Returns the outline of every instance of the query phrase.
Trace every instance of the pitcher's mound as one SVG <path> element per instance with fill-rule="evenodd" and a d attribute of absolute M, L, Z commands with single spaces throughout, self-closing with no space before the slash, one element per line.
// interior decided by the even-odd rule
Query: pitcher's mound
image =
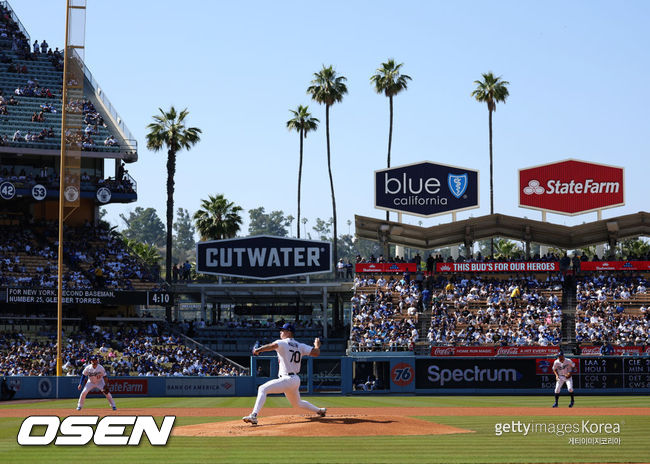
<path fill-rule="evenodd" d="M 315 416 L 278 416 L 260 417 L 257 427 L 240 421 L 242 420 L 199 424 L 175 427 L 171 435 L 180 436 L 230 437 L 237 436 L 298 436 L 311 437 L 334 436 L 378 436 L 401 435 L 427 435 L 469 433 L 473 431 L 404 416 L 333 415 L 322 418 Z"/>

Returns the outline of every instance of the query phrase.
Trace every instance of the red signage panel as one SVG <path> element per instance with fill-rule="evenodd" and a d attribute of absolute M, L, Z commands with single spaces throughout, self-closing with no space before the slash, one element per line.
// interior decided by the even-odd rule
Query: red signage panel
<path fill-rule="evenodd" d="M 585 261 L 581 262 L 580 269 L 583 271 L 600 271 L 604 270 L 617 271 L 645 271 L 650 270 L 650 261 Z"/>
<path fill-rule="evenodd" d="M 109 382 L 109 391 L 113 394 L 143 395 L 148 395 L 148 383 L 147 379 L 130 379 L 112 378 Z M 98 390 L 94 390 L 89 393 L 92 394 L 102 394 Z"/>
<path fill-rule="evenodd" d="M 613 345 L 614 355 L 619 356 L 628 355 L 637 356 L 642 354 L 643 350 L 642 346 L 624 346 Z M 601 346 L 596 346 L 591 345 L 587 346 L 581 346 L 581 355 L 586 356 L 599 356 L 600 354 Z"/>
<path fill-rule="evenodd" d="M 536 209 L 567 215 L 574 215 L 596 210 L 624 205 L 624 168 L 570 159 L 558 162 L 519 170 L 519 206 L 527 208 Z"/>
<path fill-rule="evenodd" d="M 523 272 L 555 272 L 560 271 L 559 262 L 462 262 L 460 263 L 436 263 L 436 272 L 446 273 L 447 272 Z"/>
<path fill-rule="evenodd" d="M 458 347 L 454 346 L 437 346 L 431 348 L 430 352 L 431 356 L 437 357 L 456 356 L 466 356 L 470 357 L 485 356 L 543 356 L 556 356 L 559 350 L 558 347 L 550 346 L 462 346 Z"/>
<path fill-rule="evenodd" d="M 414 273 L 417 271 L 417 263 L 357 263 L 355 266 L 355 273 L 402 273 L 408 271 Z"/>

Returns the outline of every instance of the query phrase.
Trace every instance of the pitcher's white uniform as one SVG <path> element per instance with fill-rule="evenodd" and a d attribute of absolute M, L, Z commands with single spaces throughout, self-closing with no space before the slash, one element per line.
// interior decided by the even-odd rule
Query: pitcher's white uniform
<path fill-rule="evenodd" d="M 575 368 L 575 364 L 572 360 L 565 358 L 563 362 L 558 359 L 555 360 L 552 367 L 552 370 L 557 373 L 558 377 L 556 382 L 555 393 L 559 394 L 563 385 L 566 383 L 569 392 L 573 392 L 573 377 L 567 378 L 567 374 L 572 373 Z"/>
<path fill-rule="evenodd" d="M 104 377 L 107 375 L 105 369 L 99 363 L 95 366 L 91 363 L 84 368 L 82 375 L 88 379 L 80 395 L 78 402 L 77 409 L 81 409 L 83 407 L 87 394 L 94 389 L 101 391 L 104 389 L 105 385 Z M 115 409 L 116 406 L 111 394 L 105 394 L 112 408 Z"/>
<path fill-rule="evenodd" d="M 300 399 L 300 378 L 301 360 L 303 356 L 308 356 L 312 350 L 311 346 L 295 341 L 292 337 L 275 341 L 279 367 L 279 378 L 268 381 L 259 387 L 256 402 L 252 414 L 257 415 L 265 403 L 267 394 L 274 394 L 283 393 L 294 407 L 298 407 L 306 409 L 312 412 L 318 413 L 321 409 L 308 402 Z"/>

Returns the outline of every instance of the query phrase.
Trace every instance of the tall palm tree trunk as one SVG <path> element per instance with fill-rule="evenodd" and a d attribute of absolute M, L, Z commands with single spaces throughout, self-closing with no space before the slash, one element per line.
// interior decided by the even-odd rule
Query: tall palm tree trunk
<path fill-rule="evenodd" d="M 389 132 L 388 145 L 387 164 L 387 168 L 390 168 L 391 164 L 391 147 L 392 143 L 393 121 L 393 98 L 391 95 L 389 98 L 389 109 L 390 109 L 389 113 L 390 117 L 389 122 Z M 389 221 L 389 211 L 386 211 L 386 220 Z"/>
<path fill-rule="evenodd" d="M 298 184 L 297 207 L 298 207 L 297 212 L 297 225 L 298 223 L 297 232 L 297 238 L 300 238 L 300 230 L 301 208 L 301 180 L 303 160 L 303 130 L 302 127 L 299 134 L 300 140 L 300 150 L 299 163 Z"/>
<path fill-rule="evenodd" d="M 166 223 L 166 280 L 170 285 L 172 281 L 172 239 L 173 215 L 173 208 L 174 202 L 173 198 L 174 192 L 174 184 L 176 152 L 172 150 L 168 150 L 167 169 L 167 200 Z M 166 306 L 166 318 L 168 322 L 171 322 L 171 306 Z"/>
<path fill-rule="evenodd" d="M 494 214 L 493 195 L 493 146 L 492 123 L 492 111 L 493 110 L 489 109 L 489 152 L 490 174 L 490 215 Z M 494 256 L 494 240 L 491 236 L 491 256 Z"/>
<path fill-rule="evenodd" d="M 336 266 L 338 262 L 337 243 L 337 222 L 336 203 L 331 166 L 330 143 L 329 118 L 329 105 L 326 105 L 326 132 L 327 154 L 328 170 L 331 190 L 333 214 L 333 260 L 335 272 L 336 272 Z M 335 309 L 333 327 L 338 328 L 338 316 Z"/>

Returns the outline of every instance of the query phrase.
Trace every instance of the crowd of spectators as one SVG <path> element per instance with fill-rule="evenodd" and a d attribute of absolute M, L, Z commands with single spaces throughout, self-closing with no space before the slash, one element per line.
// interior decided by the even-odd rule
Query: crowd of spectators
<path fill-rule="evenodd" d="M 577 282 L 576 326 L 576 342 L 586 344 L 599 344 L 606 342 L 621 346 L 640 345 L 650 344 L 650 313 L 646 297 L 649 285 L 647 278 L 642 275 L 632 275 L 596 273 L 582 276 Z"/>
<path fill-rule="evenodd" d="M 461 345 L 537 345 L 546 346 L 559 344 L 561 337 L 560 329 L 562 320 L 562 315 L 558 295 L 563 287 L 557 277 L 550 277 L 545 281 L 540 282 L 532 276 L 521 278 L 513 278 L 502 280 L 480 277 L 465 277 L 454 282 L 450 281 L 444 286 L 432 291 L 432 318 L 427 337 L 432 346 Z"/>
<path fill-rule="evenodd" d="M 62 353 L 64 375 L 79 377 L 91 354 L 99 355 L 102 363 L 109 376 L 233 376 L 245 375 L 245 371 L 225 358 L 212 357 L 184 344 L 182 338 L 163 330 L 155 323 L 137 324 L 114 329 L 92 326 L 82 331 L 65 335 Z M 55 347 L 52 336 L 48 339 L 34 340 L 22 333 L 0 333 L 0 357 L 4 360 L 0 366 L 0 376 L 34 376 L 55 375 L 56 368 Z"/>
<path fill-rule="evenodd" d="M 352 351 L 383 351 L 414 350 L 419 335 L 417 326 L 418 320 L 418 312 L 417 308 L 420 304 L 421 292 L 415 281 L 408 281 L 404 278 L 389 278 L 388 280 L 381 276 L 376 280 L 371 276 L 364 281 L 357 281 L 355 294 L 352 298 L 352 326 L 350 332 L 350 347 Z M 365 290 L 367 286 L 374 287 L 374 291 Z"/>
<path fill-rule="evenodd" d="M 88 221 L 83 227 L 65 227 L 64 232 L 65 248 L 63 283 L 65 289 L 95 288 L 100 289 L 134 290 L 133 281 L 155 282 L 159 279 L 128 250 L 120 238 L 112 235 L 108 230 L 100 227 L 93 227 Z M 57 282 L 57 262 L 58 234 L 56 225 L 48 221 L 41 221 L 26 227 L 13 227 L 3 226 L 0 230 L 0 286 L 54 288 Z M 36 257 L 29 266 L 26 261 L 31 257 Z"/>
<path fill-rule="evenodd" d="M 20 97 L 36 97 L 56 100 L 54 102 L 48 101 L 40 105 L 42 111 L 34 113 L 31 119 L 32 123 L 43 123 L 46 119 L 46 113 L 57 113 L 56 104 L 60 105 L 61 89 L 40 84 L 37 77 L 24 61 L 32 61 L 47 57 L 56 72 L 63 72 L 64 53 L 57 48 L 53 50 L 45 40 L 39 41 L 35 40 L 31 47 L 25 36 L 11 16 L 10 12 L 6 8 L 0 7 L 0 38 L 11 42 L 11 54 L 7 51 L 0 51 L 0 62 L 5 65 L 8 72 L 28 76 L 25 83 L 13 88 L 13 94 L 10 100 L 6 100 L 0 94 L 0 115 L 10 115 L 9 106 L 13 104 L 19 104 Z M 69 144 L 76 145 L 82 150 L 95 150 L 101 146 L 108 147 L 119 146 L 119 142 L 112 134 L 99 141 L 94 139 L 99 133 L 99 127 L 107 128 L 103 118 L 90 101 L 84 99 L 71 102 L 68 109 L 73 111 L 77 109 L 83 116 L 84 127 L 79 130 L 66 132 L 66 139 Z M 5 146 L 13 143 L 36 142 L 44 141 L 54 135 L 52 129 L 42 128 L 35 130 L 30 126 L 14 132 L 13 137 L 0 136 L 0 144 Z M 21 62 L 13 62 L 15 57 Z"/>

